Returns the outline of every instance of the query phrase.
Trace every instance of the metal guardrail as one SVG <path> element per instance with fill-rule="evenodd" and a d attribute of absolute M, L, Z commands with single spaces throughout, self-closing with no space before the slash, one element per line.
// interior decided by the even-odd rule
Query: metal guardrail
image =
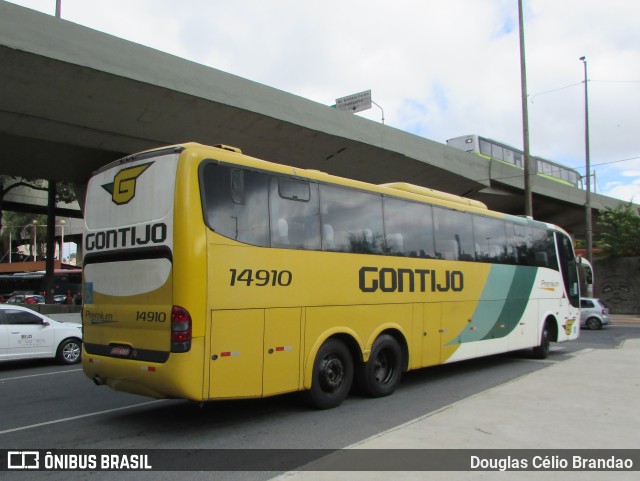
<path fill-rule="evenodd" d="M 51 304 L 16 304 L 25 307 L 45 315 L 56 314 L 73 314 L 82 312 L 82 305 Z"/>

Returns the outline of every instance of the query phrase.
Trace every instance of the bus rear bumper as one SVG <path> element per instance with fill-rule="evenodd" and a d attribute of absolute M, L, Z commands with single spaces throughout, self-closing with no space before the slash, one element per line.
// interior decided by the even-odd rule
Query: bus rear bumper
<path fill-rule="evenodd" d="M 199 401 L 203 401 L 202 386 L 202 366 L 197 370 L 192 357 L 203 358 L 197 353 L 202 351 L 202 343 L 193 339 L 191 350 L 187 353 L 171 353 L 167 362 L 163 363 L 152 363 L 91 354 L 84 351 L 82 364 L 85 375 L 93 381 L 98 386 L 106 385 L 115 390 L 159 399 L 166 398 L 178 398 Z"/>

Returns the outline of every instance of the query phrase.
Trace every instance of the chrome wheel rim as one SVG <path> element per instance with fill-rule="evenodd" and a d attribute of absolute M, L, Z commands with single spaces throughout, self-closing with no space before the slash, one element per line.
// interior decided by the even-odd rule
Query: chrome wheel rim
<path fill-rule="evenodd" d="M 78 360 L 80 356 L 80 348 L 79 344 L 75 343 L 67 343 L 63 348 L 62 355 L 66 362 L 72 363 Z"/>

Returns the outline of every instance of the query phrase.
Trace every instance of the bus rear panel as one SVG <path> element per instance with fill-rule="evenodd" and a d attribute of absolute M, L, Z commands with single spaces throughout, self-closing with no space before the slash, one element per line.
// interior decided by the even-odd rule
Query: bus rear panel
<path fill-rule="evenodd" d="M 192 320 L 188 309 L 174 303 L 174 199 L 176 174 L 181 149 L 170 149 L 127 158 L 96 173 L 89 182 L 86 206 L 84 243 L 85 257 L 83 296 L 84 351 L 83 370 L 98 384 L 106 384 L 115 389 L 156 397 L 201 398 L 200 390 L 194 388 L 198 374 L 184 367 L 189 358 L 182 355 L 198 348 L 193 343 Z"/>

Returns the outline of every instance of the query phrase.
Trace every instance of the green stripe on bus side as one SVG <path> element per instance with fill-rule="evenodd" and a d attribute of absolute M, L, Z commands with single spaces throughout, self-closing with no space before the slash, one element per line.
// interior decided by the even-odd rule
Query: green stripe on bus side
<path fill-rule="evenodd" d="M 537 268 L 530 267 L 494 265 L 491 269 L 483 292 L 470 322 L 457 337 L 452 340 L 449 345 L 504 337 L 513 331 L 520 321 L 528 303 L 530 295 L 537 273 Z"/>
<path fill-rule="evenodd" d="M 531 293 L 537 273 L 537 268 L 531 267 L 516 267 L 516 271 L 508 293 L 507 298 L 500 315 L 493 328 L 483 339 L 487 339 L 503 337 L 511 333 L 520 322 L 529 301 Z"/>

